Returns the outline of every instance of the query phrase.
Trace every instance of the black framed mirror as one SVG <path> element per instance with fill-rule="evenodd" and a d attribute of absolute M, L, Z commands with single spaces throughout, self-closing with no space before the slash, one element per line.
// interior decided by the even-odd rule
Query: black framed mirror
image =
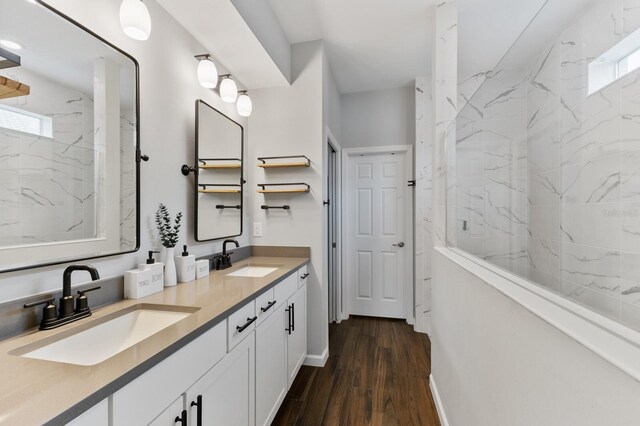
<path fill-rule="evenodd" d="M 2 38 L 9 41 L 0 52 L 0 226 L 0 273 L 138 251 L 140 238 L 139 215 L 140 132 L 139 127 L 139 80 L 138 63 L 133 57 L 46 4 L 39 2 L 0 0 Z"/>
<path fill-rule="evenodd" d="M 202 100 L 197 100 L 196 105 L 195 170 L 195 239 L 199 242 L 234 237 L 242 234 L 243 224 L 243 193 L 244 179 L 243 170 L 244 148 L 244 130 L 242 126 Z"/>

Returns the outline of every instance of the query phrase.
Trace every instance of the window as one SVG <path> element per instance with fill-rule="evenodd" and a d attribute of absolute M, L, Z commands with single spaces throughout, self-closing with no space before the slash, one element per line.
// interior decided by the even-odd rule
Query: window
<path fill-rule="evenodd" d="M 16 108 L 4 105 L 0 105 L 0 128 L 8 129 L 25 133 L 52 138 L 52 118 Z"/>
<path fill-rule="evenodd" d="M 617 78 L 619 78 L 639 68 L 640 68 L 640 49 L 638 49 L 618 61 L 617 70 Z"/>
<path fill-rule="evenodd" d="M 637 30 L 625 38 L 599 57 L 592 61 L 589 65 L 589 96 L 628 74 L 640 68 L 640 30 Z"/>

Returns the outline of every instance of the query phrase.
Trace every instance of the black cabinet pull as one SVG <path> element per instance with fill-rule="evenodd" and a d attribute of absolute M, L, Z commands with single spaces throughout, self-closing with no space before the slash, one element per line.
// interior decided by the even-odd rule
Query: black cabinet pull
<path fill-rule="evenodd" d="M 291 314 L 292 318 L 291 325 L 291 331 L 295 331 L 295 306 L 293 302 L 291 305 Z"/>
<path fill-rule="evenodd" d="M 263 313 L 266 312 L 276 304 L 276 303 L 275 299 L 274 301 L 268 303 L 266 307 L 261 307 L 261 310 Z"/>
<path fill-rule="evenodd" d="M 192 401 L 191 403 L 191 407 L 197 407 L 197 426 L 203 426 L 202 417 L 202 395 L 198 395 L 196 401 Z"/>
<path fill-rule="evenodd" d="M 257 316 L 252 317 L 254 318 L 247 318 L 247 322 L 242 326 L 237 326 L 236 328 L 239 333 L 243 332 L 246 328 L 250 326 L 253 322 L 257 320 Z"/>
<path fill-rule="evenodd" d="M 291 322 L 291 306 L 284 310 L 288 313 L 288 327 L 284 330 L 288 332 L 289 336 L 290 335 L 292 331 Z"/>
<path fill-rule="evenodd" d="M 180 423 L 181 426 L 187 426 L 187 411 L 185 410 L 183 410 L 181 414 L 181 416 L 177 416 L 175 419 L 175 423 Z"/>
<path fill-rule="evenodd" d="M 309 273 L 307 273 L 303 274 L 300 278 L 302 279 L 306 279 L 309 275 Z"/>

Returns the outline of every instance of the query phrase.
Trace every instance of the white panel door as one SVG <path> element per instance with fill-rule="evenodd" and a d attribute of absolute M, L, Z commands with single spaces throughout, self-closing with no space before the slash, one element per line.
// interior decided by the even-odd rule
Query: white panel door
<path fill-rule="evenodd" d="M 346 201 L 347 215 L 347 283 L 349 295 L 350 314 L 394 318 L 405 318 L 404 306 L 405 270 L 405 237 L 405 167 L 407 167 L 405 153 L 361 155 L 350 155 L 347 166 L 347 197 Z"/>

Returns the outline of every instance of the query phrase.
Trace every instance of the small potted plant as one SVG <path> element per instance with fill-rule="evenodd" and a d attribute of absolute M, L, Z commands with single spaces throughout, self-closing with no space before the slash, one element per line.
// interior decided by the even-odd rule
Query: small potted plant
<path fill-rule="evenodd" d="M 160 203 L 159 207 L 155 215 L 155 220 L 160 236 L 161 243 L 165 248 L 166 259 L 164 275 L 165 279 L 165 287 L 177 285 L 177 278 L 174 254 L 174 249 L 178 242 L 182 216 L 182 211 L 176 215 L 175 220 L 172 219 L 167 208 L 164 204 Z"/>

